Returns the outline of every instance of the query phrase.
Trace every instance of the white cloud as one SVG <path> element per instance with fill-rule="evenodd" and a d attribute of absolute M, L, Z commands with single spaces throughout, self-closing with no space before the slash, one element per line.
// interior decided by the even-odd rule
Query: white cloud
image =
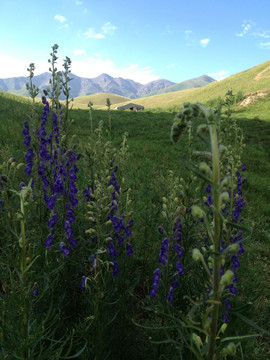
<path fill-rule="evenodd" d="M 120 68 L 110 59 L 103 59 L 99 57 L 85 57 L 84 59 L 79 61 L 75 60 L 72 63 L 71 69 L 73 73 L 79 76 L 88 78 L 92 78 L 97 76 L 102 73 L 106 73 L 114 77 L 120 77 L 133 80 L 140 83 L 145 84 L 151 81 L 159 79 L 160 77 L 154 74 L 154 70 L 151 66 L 147 66 L 140 68 L 138 64 L 131 64 L 125 67 Z"/>
<path fill-rule="evenodd" d="M 61 23 L 67 22 L 66 21 L 67 19 L 63 16 L 61 15 L 55 15 L 54 19 L 60 22 Z"/>
<path fill-rule="evenodd" d="M 245 20 L 241 25 L 241 26 L 243 29 L 241 33 L 237 33 L 236 36 L 241 37 L 245 36 L 249 31 L 252 27 L 256 25 L 256 23 L 250 20 Z"/>
<path fill-rule="evenodd" d="M 210 40 L 211 39 L 207 38 L 205 39 L 201 39 L 200 41 L 200 45 L 203 47 L 205 47 L 209 44 Z"/>
<path fill-rule="evenodd" d="M 219 81 L 219 80 L 223 80 L 225 78 L 229 76 L 230 72 L 231 71 L 221 70 L 220 71 L 209 74 L 207 75 L 209 76 Z"/>
<path fill-rule="evenodd" d="M 121 77 L 127 79 L 131 79 L 134 81 L 145 84 L 151 81 L 159 79 L 160 77 L 156 75 L 154 69 L 150 66 L 143 66 L 141 67 L 137 64 L 127 64 L 121 67 L 117 66 L 114 61 L 108 58 L 102 58 L 102 55 L 96 53 L 91 56 L 87 56 L 81 49 L 75 49 L 72 53 L 81 53 L 81 57 L 71 57 L 72 62 L 71 65 L 71 71 L 76 75 L 87 78 L 92 78 L 104 73 L 106 73 L 114 77 Z M 30 62 L 35 62 L 35 75 L 38 75 L 44 72 L 48 72 L 49 65 L 47 61 L 36 59 L 33 58 L 29 63 L 28 57 L 18 57 L 11 55 L 9 56 L 2 54 L 0 49 L 1 66 L 0 69 L 0 78 L 9 78 L 22 76 L 26 77 L 29 75 L 27 70 Z M 63 58 L 59 54 L 59 58 L 57 61 L 57 68 L 62 71 Z"/>
<path fill-rule="evenodd" d="M 264 38 L 266 39 L 270 38 L 270 32 L 266 30 L 264 30 L 258 29 L 257 31 L 252 34 L 253 35 L 256 37 Z"/>
<path fill-rule="evenodd" d="M 86 54 L 86 50 L 80 49 L 75 49 L 77 50 L 73 50 L 72 53 L 76 56 L 85 55 Z"/>
<path fill-rule="evenodd" d="M 267 43 L 260 42 L 259 45 L 260 48 L 263 49 L 270 49 L 270 42 L 265 42 Z"/>
<path fill-rule="evenodd" d="M 111 24 L 111 22 L 107 22 L 107 24 L 106 22 L 102 28 L 102 30 L 104 34 L 108 34 L 112 35 L 117 28 L 117 27 Z"/>
<path fill-rule="evenodd" d="M 175 64 L 170 64 L 166 66 L 166 69 L 170 69 L 175 67 Z"/>
<path fill-rule="evenodd" d="M 83 2 L 81 1 L 75 1 L 75 4 L 78 6 L 83 4 Z"/>
<path fill-rule="evenodd" d="M 88 31 L 85 32 L 84 35 L 86 38 L 89 38 L 102 39 L 106 37 L 102 34 L 100 32 L 99 34 L 95 34 L 92 28 L 89 28 Z"/>
<path fill-rule="evenodd" d="M 22 77 L 21 76 L 25 77 L 29 76 L 29 71 L 28 73 L 27 68 L 29 68 L 30 61 L 28 59 L 20 57 L 12 56 L 8 56 L 0 53 L 1 62 L 0 73 L 0 78 Z M 34 61 L 35 60 L 32 61 L 35 65 L 35 69 L 34 74 L 37 75 L 42 73 L 48 71 L 49 65 L 48 66 L 48 61 L 38 61 L 40 60 Z M 63 64 L 61 59 L 61 63 L 58 59 L 59 64 Z"/>
<path fill-rule="evenodd" d="M 99 57 L 100 55 L 100 54 L 95 52 L 95 53 L 92 54 L 96 57 Z"/>

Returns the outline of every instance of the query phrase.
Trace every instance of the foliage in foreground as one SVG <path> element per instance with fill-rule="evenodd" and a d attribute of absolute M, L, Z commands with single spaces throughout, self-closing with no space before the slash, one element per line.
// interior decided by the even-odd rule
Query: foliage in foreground
<path fill-rule="evenodd" d="M 151 242 L 146 238 L 137 239 L 132 229 L 143 227 L 143 221 L 137 225 L 133 210 L 132 192 L 127 181 L 128 158 L 127 135 L 123 136 L 120 145 L 115 146 L 110 108 L 108 100 L 108 127 L 102 123 L 93 131 L 93 113 L 89 112 L 89 137 L 86 146 L 71 134 L 68 107 L 69 58 L 64 63 L 65 72 L 63 82 L 55 67 L 58 49 L 54 45 L 51 57 L 52 84 L 43 100 L 43 110 L 41 115 L 34 101 L 37 90 L 32 83 L 34 67 L 30 65 L 29 90 L 33 100 L 32 111 L 24 125 L 23 134 L 25 157 L 24 164 L 18 164 L 13 157 L 4 162 L 1 169 L 1 320 L 0 340 L 3 359 L 120 358 L 159 358 L 208 359 L 228 358 L 236 354 L 240 358 L 242 350 L 241 342 L 255 335 L 239 334 L 234 320 L 239 318 L 253 325 L 234 304 L 237 303 L 237 275 L 245 245 L 247 231 L 242 224 L 242 209 L 245 203 L 242 191 L 244 166 L 241 161 L 243 142 L 241 130 L 230 117 L 230 102 L 226 103 L 227 117 L 221 121 L 221 112 L 209 110 L 199 104 L 188 104 L 175 116 L 171 137 L 175 140 L 187 129 L 188 148 L 185 155 L 190 172 L 181 177 L 171 172 L 163 179 L 166 186 L 160 200 L 162 208 L 158 231 Z M 67 98 L 66 107 L 60 107 L 58 98 L 61 87 L 65 90 Z M 151 283 L 151 266 L 156 269 Z M 162 241 L 160 251 L 157 244 L 160 236 Z M 197 134 L 205 147 L 197 142 Z"/>

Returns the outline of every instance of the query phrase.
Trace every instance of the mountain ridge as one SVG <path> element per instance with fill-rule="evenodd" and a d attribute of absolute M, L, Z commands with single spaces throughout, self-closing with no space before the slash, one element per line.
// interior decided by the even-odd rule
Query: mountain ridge
<path fill-rule="evenodd" d="M 70 83 L 70 98 L 72 98 L 100 93 L 111 93 L 133 99 L 144 97 L 156 92 L 161 93 L 166 89 L 172 88 L 172 91 L 176 91 L 173 86 L 180 87 L 183 82 L 177 83 L 164 79 L 155 80 L 143 85 L 130 79 L 125 79 L 121 77 L 116 78 L 104 73 L 94 78 L 88 78 L 80 77 L 72 73 L 69 75 L 72 80 Z M 0 90 L 19 95 L 28 96 L 28 93 L 25 86 L 28 81 L 29 77 L 14 77 L 12 78 L 0 79 Z M 50 86 L 49 81 L 51 75 L 48 71 L 34 77 L 33 82 L 40 90 L 40 96 L 42 95 L 42 91 L 47 89 Z M 191 87 L 201 87 L 215 80 L 209 77 L 209 80 L 199 81 L 204 75 L 200 77 L 188 80 L 183 83 L 191 84 Z M 61 95 L 59 99 L 63 100 L 65 96 Z"/>

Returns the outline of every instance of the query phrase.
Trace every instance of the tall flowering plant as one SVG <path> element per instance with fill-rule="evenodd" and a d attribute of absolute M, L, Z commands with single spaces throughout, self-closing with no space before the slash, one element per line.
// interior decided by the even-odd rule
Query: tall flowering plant
<path fill-rule="evenodd" d="M 187 127 L 190 139 L 191 129 L 191 122 L 197 121 L 201 123 L 197 129 L 197 134 L 209 148 L 203 151 L 196 151 L 192 154 L 193 162 L 189 161 L 187 166 L 202 182 L 204 189 L 200 200 L 195 189 L 193 203 L 190 207 L 180 206 L 177 215 L 177 209 L 171 212 L 174 216 L 170 228 L 170 232 L 167 237 L 164 227 L 159 227 L 159 232 L 164 236 L 158 261 L 160 266 L 154 271 L 153 283 L 150 289 L 150 296 L 155 300 L 160 286 L 168 286 L 166 302 L 172 306 L 174 298 L 182 297 L 180 292 L 173 296 L 176 288 L 185 278 L 187 271 L 182 260 L 192 256 L 193 260 L 201 264 L 201 268 L 204 273 L 202 290 L 205 289 L 200 301 L 191 300 L 194 305 L 187 308 L 188 316 L 183 316 L 183 307 L 181 316 L 176 310 L 174 316 L 180 315 L 180 323 L 178 327 L 179 341 L 175 343 L 181 349 L 183 356 L 185 346 L 198 359 L 221 359 L 236 353 L 241 337 L 230 338 L 223 335 L 230 319 L 229 313 L 232 307 L 231 300 L 237 293 L 236 287 L 240 256 L 244 251 L 244 240 L 243 233 L 246 229 L 238 223 L 242 221 L 241 214 L 244 203 L 242 191 L 242 186 L 246 180 L 241 176 L 246 167 L 240 163 L 240 151 L 234 155 L 233 143 L 228 147 L 220 143 L 219 135 L 224 129 L 221 118 L 221 108 L 213 111 L 198 103 L 194 104 L 186 103 L 183 108 L 175 117 L 171 133 L 171 137 L 174 142 L 178 141 L 181 135 Z M 197 228 L 193 235 L 198 241 L 193 240 L 190 235 L 188 240 L 183 233 L 186 218 L 184 213 L 192 213 L 193 223 L 189 222 L 188 226 Z M 168 264 L 174 253 L 176 257 L 175 271 L 172 280 L 165 279 L 162 271 L 168 272 Z M 233 124 L 224 124 L 227 131 L 236 133 L 235 137 L 242 145 L 243 139 L 234 121 Z M 171 207 L 172 202 L 164 198 L 163 205 L 163 214 L 167 217 L 168 211 Z M 178 185 L 179 192 L 187 193 L 187 188 Z M 195 267 L 189 279 L 196 278 Z M 193 244 L 189 249 L 185 246 L 185 241 Z M 194 162 L 197 156 L 202 160 L 198 163 Z M 193 296 L 184 292 L 183 295 Z"/>
<path fill-rule="evenodd" d="M 27 165 L 25 172 L 29 177 L 32 177 L 32 185 L 33 189 L 42 196 L 46 206 L 49 217 L 47 221 L 48 231 L 47 239 L 43 242 L 46 249 L 51 250 L 55 238 L 60 233 L 61 240 L 57 243 L 60 249 L 65 258 L 69 255 L 71 249 L 75 248 L 77 244 L 72 228 L 75 220 L 75 209 L 78 203 L 76 196 L 78 192 L 76 183 L 78 168 L 76 164 L 81 155 L 75 153 L 74 149 L 68 148 L 68 144 L 66 135 L 68 122 L 69 88 L 68 83 L 70 79 L 68 75 L 71 62 L 68 57 L 64 62 L 64 81 L 62 78 L 62 73 L 57 71 L 56 65 L 58 45 L 53 45 L 50 61 L 52 77 L 50 81 L 51 87 L 45 91 L 42 97 L 43 111 L 41 116 L 39 125 L 31 127 L 28 121 L 25 120 L 23 134 L 25 139 L 23 144 L 28 148 L 25 157 Z M 66 97 L 66 107 L 63 115 L 62 106 L 59 101 L 59 98 L 62 88 Z M 30 83 L 28 87 L 31 96 L 36 94 L 33 89 L 32 79 L 33 75 L 33 67 L 30 66 Z M 34 180 L 38 181 L 38 186 L 34 189 Z M 48 102 L 46 95 L 50 98 L 51 104 Z"/>

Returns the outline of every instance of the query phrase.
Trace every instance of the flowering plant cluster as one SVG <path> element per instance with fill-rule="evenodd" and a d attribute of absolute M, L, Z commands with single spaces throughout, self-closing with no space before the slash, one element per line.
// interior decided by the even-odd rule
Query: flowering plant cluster
<path fill-rule="evenodd" d="M 74 249 L 77 245 L 77 240 L 75 239 L 72 227 L 75 220 L 75 209 L 78 203 L 76 196 L 78 192 L 76 183 L 78 168 L 75 162 L 80 158 L 80 154 L 76 154 L 74 150 L 66 148 L 65 133 L 63 127 L 63 123 L 66 116 L 62 111 L 62 107 L 59 101 L 59 95 L 62 88 L 61 81 L 61 73 L 56 73 L 55 63 L 57 59 L 57 45 L 53 49 L 51 62 L 52 68 L 52 88 L 44 91 L 45 95 L 51 94 L 51 106 L 45 96 L 42 96 L 43 112 L 40 119 L 39 128 L 31 127 L 28 121 L 24 121 L 24 127 L 23 134 L 25 139 L 23 144 L 28 148 L 25 157 L 27 165 L 25 172 L 28 176 L 33 178 L 32 185 L 34 192 L 38 192 L 40 186 L 43 194 L 43 199 L 49 212 L 48 226 L 49 232 L 47 239 L 43 245 L 50 251 L 53 245 L 54 233 L 58 224 L 59 231 L 65 235 L 66 241 L 62 238 L 58 246 L 66 258 L 70 252 L 69 247 Z M 32 76 L 34 68 L 30 67 L 30 84 L 28 88 L 31 96 L 33 92 Z M 65 93 L 68 103 L 69 89 L 65 82 Z M 36 190 L 34 187 L 34 180 L 37 176 L 38 183 Z M 68 63 L 65 62 L 67 72 L 69 71 L 70 59 Z M 69 80 L 67 74 L 65 74 L 68 82 Z"/>
<path fill-rule="evenodd" d="M 130 240 L 132 235 L 131 230 L 133 226 L 132 212 L 127 210 L 131 204 L 130 195 L 131 190 L 128 188 L 124 200 L 121 185 L 124 179 L 120 177 L 120 181 L 116 178 L 119 170 L 115 162 L 118 157 L 124 156 L 123 149 L 126 143 L 126 135 L 124 135 L 122 145 L 118 154 L 116 150 L 112 148 L 111 141 L 103 143 L 102 130 L 103 123 L 101 122 L 97 130 L 98 138 L 92 149 L 92 155 L 95 159 L 94 163 L 103 164 L 99 171 L 95 171 L 93 184 L 88 186 L 84 191 L 85 199 L 88 207 L 87 218 L 90 222 L 91 226 L 86 232 L 87 237 L 89 237 L 90 246 L 93 250 L 92 258 L 91 271 L 90 276 L 99 272 L 99 267 L 107 268 L 112 267 L 112 276 L 116 276 L 119 272 L 119 266 L 118 259 L 124 247 L 127 258 L 132 255 L 133 251 Z M 84 290 L 87 278 L 83 274 L 81 286 Z"/>
<path fill-rule="evenodd" d="M 164 289 L 169 282 L 169 287 L 164 291 L 167 291 L 167 295 L 166 300 L 169 304 L 173 304 L 173 292 L 175 288 L 179 287 L 179 282 L 181 283 L 180 277 L 185 273 L 183 265 L 184 251 L 182 240 L 182 224 L 179 216 L 183 207 L 181 194 L 182 190 L 182 186 L 178 178 L 174 179 L 174 174 L 170 170 L 168 178 L 168 186 L 169 192 L 168 197 L 163 197 L 163 206 L 162 217 L 164 222 L 163 226 L 158 226 L 158 231 L 162 236 L 163 238 L 158 260 L 159 266 L 154 272 L 153 281 L 149 294 L 154 299 L 156 298 L 160 285 Z"/>
<path fill-rule="evenodd" d="M 203 300 L 198 303 L 194 303 L 193 309 L 184 321 L 191 332 L 191 343 L 187 346 L 198 359 L 214 359 L 216 355 L 220 358 L 235 354 L 236 350 L 235 342 L 231 342 L 228 346 L 223 346 L 224 338 L 222 342 L 217 341 L 217 334 L 223 334 L 229 321 L 229 311 L 232 307 L 231 298 L 236 295 L 237 270 L 240 266 L 239 257 L 243 252 L 243 234 L 244 226 L 240 232 L 238 223 L 242 221 L 240 214 L 245 203 L 242 192 L 242 186 L 246 180 L 241 175 L 240 171 L 245 171 L 245 167 L 240 161 L 240 150 L 235 156 L 234 149 L 220 144 L 218 135 L 221 131 L 221 109 L 213 111 L 198 103 L 194 104 L 186 103 L 181 111 L 176 115 L 172 128 L 171 136 L 173 141 L 177 141 L 183 132 L 187 128 L 191 140 L 191 123 L 194 118 L 206 122 L 198 126 L 197 133 L 204 142 L 210 145 L 210 151 L 196 151 L 193 155 L 204 159 L 197 165 L 189 161 L 188 168 L 205 184 L 205 193 L 202 197 L 202 203 L 197 197 L 191 208 L 191 213 L 196 222 L 192 224 L 186 224 L 184 213 L 190 211 L 187 207 L 185 212 L 178 212 L 174 210 L 174 216 L 179 215 L 175 222 L 171 222 L 170 234 L 163 239 L 159 259 L 160 267 L 155 270 L 150 295 L 155 299 L 163 278 L 161 266 L 165 268 L 168 266 L 169 256 L 173 248 L 177 254 L 176 270 L 172 284 L 167 278 L 165 283 L 169 288 L 166 302 L 173 304 L 173 291 L 178 283 L 176 276 L 184 274 L 184 269 L 180 260 L 182 256 L 186 259 L 190 254 L 187 248 L 181 246 L 185 241 L 181 243 L 174 239 L 174 230 L 177 229 L 177 239 L 184 239 L 183 229 L 186 225 L 197 226 L 195 237 L 202 239 L 192 250 L 193 261 L 201 263 L 205 272 L 204 283 L 207 290 Z M 242 150 L 243 146 L 243 139 L 234 121 L 232 125 L 226 124 L 227 130 L 237 133 L 236 140 L 240 140 Z M 165 218 L 169 218 L 167 212 L 168 206 L 166 198 L 163 202 L 163 213 Z M 201 329 L 199 334 L 192 325 L 194 321 Z M 183 330 L 179 329 L 180 336 L 184 339 Z M 159 227 L 160 234 L 165 232 L 163 227 Z M 203 137 L 208 133 L 210 140 Z M 179 191 L 184 190 L 178 186 Z"/>

